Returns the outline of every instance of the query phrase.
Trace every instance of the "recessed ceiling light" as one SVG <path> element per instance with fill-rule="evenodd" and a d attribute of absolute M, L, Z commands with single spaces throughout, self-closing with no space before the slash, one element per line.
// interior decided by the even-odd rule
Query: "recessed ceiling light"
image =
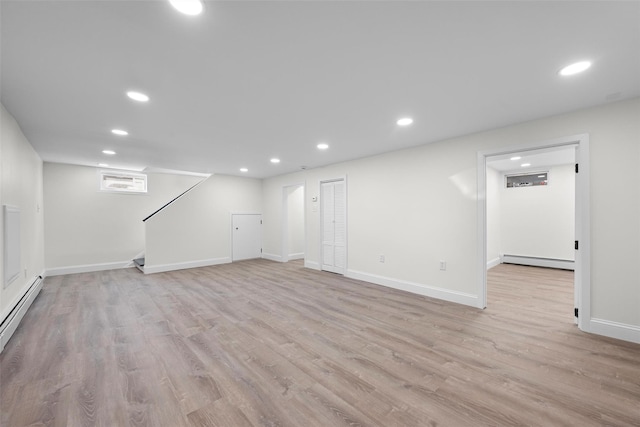
<path fill-rule="evenodd" d="M 111 150 L 103 150 L 102 153 L 108 155 L 115 155 L 116 153 L 115 151 Z"/>
<path fill-rule="evenodd" d="M 398 120 L 397 121 L 397 125 L 402 126 L 407 126 L 412 124 L 413 123 L 413 119 L 408 117 L 404 118 L 402 118 Z"/>
<path fill-rule="evenodd" d="M 180 12 L 187 15 L 196 15 L 200 14 L 203 10 L 203 3 L 199 0 L 169 0 L 172 6 Z"/>
<path fill-rule="evenodd" d="M 568 76 L 576 74 L 582 72 L 586 70 L 591 66 L 591 62 L 587 61 L 580 61 L 567 66 L 563 68 L 558 73 L 563 76 Z"/>
<path fill-rule="evenodd" d="M 103 167 L 108 167 L 109 165 L 105 163 L 98 163 L 98 166 Z"/>
<path fill-rule="evenodd" d="M 129 135 L 128 134 L 128 132 L 123 130 L 117 129 L 112 129 L 111 132 L 116 135 L 123 136 Z"/>
<path fill-rule="evenodd" d="M 513 156 L 515 157 L 511 157 L 510 160 L 514 161 L 519 160 L 522 158 L 519 156 Z"/>
<path fill-rule="evenodd" d="M 248 169 L 246 168 L 240 168 L 240 172 L 246 173 L 247 171 L 248 173 Z"/>
<path fill-rule="evenodd" d="M 520 165 L 522 166 L 520 167 L 528 167 L 532 165 L 529 163 L 524 163 Z"/>
<path fill-rule="evenodd" d="M 129 91 L 128 93 L 127 91 L 127 96 L 132 99 L 141 102 L 145 102 L 149 101 L 149 97 L 145 94 L 139 92 L 133 91 Z"/>
<path fill-rule="evenodd" d="M 281 160 L 277 158 L 273 158 L 269 160 L 272 162 L 270 163 L 279 163 L 280 161 Z"/>
<path fill-rule="evenodd" d="M 329 145 L 325 143 L 321 143 L 317 145 L 317 148 L 321 150 L 325 150 L 329 148 Z"/>

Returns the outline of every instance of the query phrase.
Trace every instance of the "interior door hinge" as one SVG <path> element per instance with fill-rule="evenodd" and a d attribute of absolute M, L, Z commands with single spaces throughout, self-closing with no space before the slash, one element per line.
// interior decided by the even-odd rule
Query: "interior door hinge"
<path fill-rule="evenodd" d="M 574 247 L 576 251 L 577 250 L 579 249 L 579 242 L 577 239 L 574 243 Z"/>
<path fill-rule="evenodd" d="M 574 317 L 578 317 L 579 313 L 579 309 L 578 308 L 574 308 Z"/>
<path fill-rule="evenodd" d="M 579 173 L 579 165 L 577 162 L 575 165 L 575 172 L 576 174 Z"/>

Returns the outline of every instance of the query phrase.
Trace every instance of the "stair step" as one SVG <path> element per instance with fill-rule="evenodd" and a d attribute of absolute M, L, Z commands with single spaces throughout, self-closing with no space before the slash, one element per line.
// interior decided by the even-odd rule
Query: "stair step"
<path fill-rule="evenodd" d="M 144 273 L 145 258 L 139 258 L 133 260 L 134 264 L 138 269 Z"/>

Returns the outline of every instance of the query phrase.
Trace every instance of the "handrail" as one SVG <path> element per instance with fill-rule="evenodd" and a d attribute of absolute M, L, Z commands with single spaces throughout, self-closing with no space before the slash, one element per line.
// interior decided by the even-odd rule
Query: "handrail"
<path fill-rule="evenodd" d="M 191 190 L 209 178 L 205 178 L 183 192 L 155 211 L 141 221 L 145 222 L 152 217 L 173 203 L 178 199 Z"/>

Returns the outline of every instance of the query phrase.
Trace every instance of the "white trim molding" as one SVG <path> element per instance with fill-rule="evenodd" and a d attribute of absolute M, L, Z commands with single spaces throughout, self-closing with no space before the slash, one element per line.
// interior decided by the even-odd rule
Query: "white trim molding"
<path fill-rule="evenodd" d="M 211 266 L 231 263 L 231 257 L 224 257 L 220 258 L 217 258 L 192 261 L 152 266 L 144 265 L 144 274 L 150 274 L 186 269 Z"/>
<path fill-rule="evenodd" d="M 263 251 L 262 256 L 262 258 L 265 259 L 277 262 L 285 262 L 282 257 L 282 256 L 277 254 L 265 253 Z"/>
<path fill-rule="evenodd" d="M 320 265 L 318 262 L 305 259 L 304 262 L 304 267 L 307 268 L 315 270 L 321 270 Z"/>
<path fill-rule="evenodd" d="M 488 261 L 487 262 L 487 270 L 496 266 L 502 263 L 502 261 L 500 257 L 497 257 L 493 259 Z"/>
<path fill-rule="evenodd" d="M 590 323 L 588 332 L 609 337 L 631 342 L 640 344 L 640 326 L 636 326 L 632 325 L 615 322 L 602 319 L 592 318 L 589 323 Z"/>
<path fill-rule="evenodd" d="M 302 252 L 300 253 L 298 253 L 288 254 L 288 260 L 293 260 L 304 259 L 305 254 Z"/>
<path fill-rule="evenodd" d="M 134 267 L 133 261 L 129 260 L 130 261 L 125 261 L 105 263 L 92 264 L 72 266 L 51 268 L 45 270 L 46 276 L 55 276 L 71 274 L 95 272 L 109 270 L 128 268 Z"/>
<path fill-rule="evenodd" d="M 352 279 L 356 279 L 375 284 L 412 293 L 428 297 L 465 305 L 474 307 L 478 307 L 478 297 L 475 295 L 427 285 L 403 280 L 386 277 L 354 270 L 347 270 L 345 276 Z"/>

